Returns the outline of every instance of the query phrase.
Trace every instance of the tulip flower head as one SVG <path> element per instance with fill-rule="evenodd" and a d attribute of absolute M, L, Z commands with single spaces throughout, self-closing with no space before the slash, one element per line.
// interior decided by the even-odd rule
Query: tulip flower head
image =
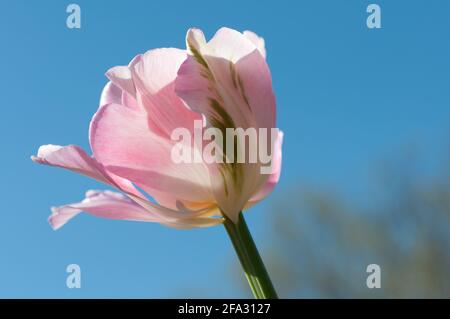
<path fill-rule="evenodd" d="M 81 202 L 53 208 L 49 220 L 52 227 L 58 229 L 79 213 L 84 212 L 100 217 L 122 220 L 154 222 L 177 228 L 205 227 L 223 223 L 236 251 L 255 297 L 260 298 L 277 298 L 276 292 L 256 248 L 241 212 L 266 197 L 278 183 L 281 167 L 281 147 L 283 135 L 275 128 L 276 106 L 269 69 L 265 57 L 264 40 L 251 31 L 240 32 L 222 27 L 208 43 L 200 29 L 189 29 L 186 37 L 187 49 L 163 48 L 137 55 L 127 66 L 112 67 L 106 74 L 109 80 L 101 95 L 99 108 L 91 120 L 89 134 L 92 157 L 78 146 L 42 145 L 32 160 L 38 163 L 65 168 L 95 179 L 116 189 L 100 191 L 90 190 Z"/>
<path fill-rule="evenodd" d="M 261 200 L 271 193 L 280 177 L 282 133 L 275 129 L 276 107 L 269 68 L 265 58 L 264 40 L 252 32 L 240 32 L 222 27 L 209 42 L 199 29 L 190 29 L 186 36 L 187 49 L 166 48 L 154 49 L 138 55 L 126 66 L 116 66 L 107 71 L 108 82 L 101 95 L 99 108 L 91 120 L 89 134 L 92 157 L 78 146 L 43 145 L 32 159 L 37 163 L 65 168 L 97 180 L 117 190 L 89 191 L 81 202 L 53 208 L 49 220 L 52 227 L 57 229 L 81 212 L 112 219 L 154 222 L 177 228 L 206 227 L 222 223 L 225 217 L 237 223 L 240 212 Z M 174 160 L 174 154 L 189 155 L 192 160 Z M 205 151 L 221 161 L 209 161 L 204 158 Z M 186 131 L 193 139 L 180 139 Z M 259 146 L 257 156 L 253 156 L 255 144 Z M 239 157 L 253 160 L 235 161 Z M 219 141 L 218 135 L 224 138 L 223 142 Z M 235 132 L 244 133 L 243 138 Z M 252 143 L 245 143 L 246 137 Z"/>

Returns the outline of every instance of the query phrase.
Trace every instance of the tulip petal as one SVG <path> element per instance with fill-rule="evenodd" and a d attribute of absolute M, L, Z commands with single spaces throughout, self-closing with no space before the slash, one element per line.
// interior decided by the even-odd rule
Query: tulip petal
<path fill-rule="evenodd" d="M 272 158 L 273 163 L 273 167 L 272 172 L 263 186 L 250 200 L 250 202 L 257 202 L 265 198 L 271 193 L 278 182 L 280 177 L 281 172 L 282 158 L 282 152 L 283 132 L 280 131 L 274 145 L 274 152 Z"/>
<path fill-rule="evenodd" d="M 137 63 L 141 60 L 141 55 L 137 55 L 129 64 L 128 66 L 117 66 L 110 69 L 105 74 L 108 78 L 112 82 L 118 87 L 129 94 L 134 97 L 136 96 L 136 90 L 132 75 L 131 68 Z"/>
<path fill-rule="evenodd" d="M 138 103 L 134 97 L 125 91 L 121 89 L 116 85 L 113 82 L 109 81 L 105 86 L 102 92 L 99 105 L 101 107 L 107 104 L 115 103 L 116 104 L 121 104 L 125 106 L 129 107 L 133 109 L 141 109 Z"/>
<path fill-rule="evenodd" d="M 137 98 L 147 111 L 149 128 L 154 132 L 169 139 L 174 129 L 183 127 L 193 131 L 194 127 L 194 121 L 202 119 L 201 115 L 188 109 L 182 100 L 175 94 L 174 87 L 174 83 L 178 69 L 187 56 L 186 51 L 172 48 L 165 48 L 147 51 L 137 63 L 136 63 L 131 70 L 135 84 L 137 88 Z"/>
<path fill-rule="evenodd" d="M 100 106 L 107 104 L 114 103 L 121 103 L 122 99 L 122 90 L 111 82 L 108 82 L 105 86 L 102 92 L 100 100 Z"/>
<path fill-rule="evenodd" d="M 117 220 L 141 221 L 146 222 L 158 222 L 171 227 L 180 228 L 202 227 L 211 226 L 220 223 L 221 219 L 206 218 L 204 217 L 182 220 L 175 219 L 171 220 L 166 218 L 162 219 L 151 212 L 128 197 L 122 194 L 110 191 L 95 191 L 91 190 L 86 193 L 86 198 L 82 201 L 78 203 L 70 204 L 57 207 L 52 207 L 52 213 L 49 219 L 52 228 L 56 230 L 60 228 L 71 219 L 83 211 L 92 215 L 99 217 Z M 152 206 L 153 211 L 156 206 Z"/>
<path fill-rule="evenodd" d="M 71 170 L 78 173 L 88 176 L 99 181 L 116 187 L 125 192 L 144 198 L 144 196 L 127 180 L 109 173 L 104 168 L 104 167 L 93 158 L 86 154 L 80 147 L 74 145 L 64 146 L 66 147 L 55 145 L 42 145 L 38 151 L 37 156 L 32 156 L 32 160 L 37 163 L 51 166 L 55 166 Z"/>
<path fill-rule="evenodd" d="M 209 209 L 202 208 L 195 211 L 190 211 L 180 206 L 178 210 L 173 210 L 150 202 L 127 180 L 106 171 L 104 167 L 94 159 L 86 154 L 82 149 L 77 146 L 72 145 L 64 147 L 55 145 L 44 145 L 39 148 L 37 156 L 32 157 L 33 161 L 42 164 L 60 167 L 68 169 L 90 177 L 107 184 L 114 186 L 123 191 L 140 207 L 156 221 L 160 222 L 169 226 L 179 228 L 183 226 L 183 220 L 186 220 L 186 227 L 196 227 L 197 222 L 199 226 L 206 226 L 212 223 L 218 223 L 221 221 L 207 221 L 202 219 L 210 217 L 215 209 L 209 203 Z M 69 205 L 60 218 L 62 220 L 69 219 L 78 213 L 73 205 Z M 192 219 L 201 218 L 197 221 Z"/>
<path fill-rule="evenodd" d="M 263 38 L 258 36 L 257 34 L 251 31 L 246 30 L 246 31 L 243 32 L 243 35 L 253 43 L 257 48 L 263 57 L 266 58 L 265 42 Z"/>
<path fill-rule="evenodd" d="M 130 70 L 127 66 L 117 66 L 110 69 L 106 72 L 106 75 L 110 80 L 112 82 L 117 86 L 128 93 L 133 96 L 135 96 L 136 92 L 132 78 L 132 76 Z"/>
<path fill-rule="evenodd" d="M 95 158 L 105 166 L 110 171 L 134 183 L 143 189 L 161 204 L 175 209 L 177 201 L 185 199 L 195 202 L 208 202 L 214 197 L 211 193 L 208 169 L 203 163 L 174 163 L 171 156 L 171 151 L 174 143 L 156 134 L 148 129 L 148 120 L 146 112 L 140 112 L 114 104 L 110 104 L 103 107 L 98 111 L 91 122 L 90 137 L 91 145 Z"/>
<path fill-rule="evenodd" d="M 98 217 L 102 217 L 111 219 L 143 221 L 157 221 L 157 219 L 141 206 L 136 203 L 126 196 L 121 194 L 105 190 L 107 191 L 89 191 L 86 193 L 86 197 L 81 203 L 70 204 L 58 207 L 52 207 L 52 214 L 49 218 L 49 221 L 53 229 L 58 229 L 78 214 L 83 211 Z"/>
<path fill-rule="evenodd" d="M 180 68 L 176 81 L 175 90 L 191 109 L 200 113 L 206 117 L 208 125 L 220 129 L 223 133 L 228 128 L 263 128 L 270 129 L 275 127 L 276 118 L 274 93 L 273 92 L 270 72 L 264 57 L 261 52 L 261 46 L 257 47 L 253 41 L 243 34 L 231 29 L 223 28 L 207 43 L 202 32 L 197 29 L 189 30 L 186 38 L 189 55 Z M 215 197 L 223 213 L 236 222 L 239 212 L 244 207 L 255 191 L 261 189 L 269 176 L 260 173 L 261 163 L 247 163 L 231 166 L 209 165 Z M 217 186 L 217 180 L 222 180 L 222 184 Z"/>
<path fill-rule="evenodd" d="M 227 127 L 261 127 L 270 128 L 275 127 L 275 99 L 272 87 L 270 71 L 264 58 L 254 43 L 241 33 L 227 28 L 221 28 L 207 44 L 202 33 L 198 28 L 189 30 L 187 36 L 187 44 L 190 54 L 179 70 L 175 89 L 177 93 L 188 105 L 192 110 L 197 111 L 205 115 L 210 122 L 218 122 Z"/>
<path fill-rule="evenodd" d="M 210 218 L 215 209 L 210 204 L 208 209 L 201 208 L 196 211 L 191 211 L 182 207 L 177 210 L 170 209 L 150 202 L 135 188 L 131 182 L 107 171 L 103 166 L 77 146 L 72 145 L 64 147 L 55 145 L 44 145 L 39 148 L 37 156 L 33 156 L 32 160 L 38 163 L 47 165 L 60 167 L 68 169 L 90 177 L 102 182 L 113 186 L 125 192 L 133 201 L 138 206 L 149 215 L 148 221 L 155 221 L 177 228 L 183 227 L 183 221 L 186 220 L 186 227 L 196 227 L 197 223 L 201 227 L 206 226 L 212 223 L 218 223 L 221 221 L 214 221 L 204 220 L 204 218 Z M 55 222 L 55 226 L 65 222 L 80 212 L 78 206 L 68 205 L 61 208 L 55 208 L 54 211 L 60 215 Z M 97 209 L 93 214 L 100 214 Z M 197 221 L 192 219 L 201 218 Z M 120 194 L 116 196 L 124 196 Z M 114 218 L 115 215 L 109 218 Z"/>

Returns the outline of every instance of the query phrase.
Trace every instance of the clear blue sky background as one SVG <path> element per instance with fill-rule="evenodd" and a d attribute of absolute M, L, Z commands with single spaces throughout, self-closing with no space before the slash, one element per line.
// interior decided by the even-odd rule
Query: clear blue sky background
<path fill-rule="evenodd" d="M 263 255 L 269 241 L 264 234 L 270 214 L 283 214 L 270 209 L 272 200 L 283 197 L 283 190 L 300 181 L 331 185 L 346 193 L 362 195 L 361 186 L 369 167 L 382 154 L 386 154 L 411 141 L 418 141 L 425 146 L 432 163 L 441 158 L 440 147 L 450 140 L 450 2 L 445 0 L 421 1 L 233 1 L 76 1 L 82 9 L 82 28 L 74 31 L 66 28 L 66 7 L 70 1 L 21 1 L 2 1 L 0 13 L 0 71 L 1 108 L 0 125 L 2 182 L 0 188 L 2 202 L 0 224 L 0 297 L 239 297 L 244 295 L 227 270 L 234 265 L 236 259 L 223 227 L 186 231 L 178 231 L 155 224 L 113 221 L 80 215 L 56 233 L 46 224 L 50 206 L 79 201 L 87 189 L 104 188 L 99 183 L 63 170 L 39 166 L 31 162 L 30 157 L 41 144 L 78 144 L 89 150 L 87 134 L 89 122 L 98 105 L 99 95 L 106 81 L 103 73 L 112 66 L 126 64 L 136 54 L 157 47 L 184 47 L 185 32 L 191 26 L 201 27 L 209 38 L 221 26 L 253 30 L 265 38 L 278 104 L 278 125 L 285 133 L 283 169 L 280 185 L 270 199 L 248 211 L 246 216 Z M 369 30 L 366 26 L 366 6 L 372 2 L 380 3 L 382 10 L 382 30 Z M 66 265 L 78 263 L 82 270 L 82 289 L 66 289 Z"/>

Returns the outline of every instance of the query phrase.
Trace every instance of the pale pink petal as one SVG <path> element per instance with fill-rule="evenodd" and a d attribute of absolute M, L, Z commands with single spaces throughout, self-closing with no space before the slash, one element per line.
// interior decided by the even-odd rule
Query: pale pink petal
<path fill-rule="evenodd" d="M 88 155 L 79 147 L 75 145 L 64 146 L 54 145 L 44 145 L 38 148 L 37 156 L 32 156 L 32 160 L 36 163 L 65 168 L 90 177 L 102 182 L 109 184 L 110 180 L 107 178 L 103 168 L 92 158 Z"/>
<path fill-rule="evenodd" d="M 128 107 L 134 109 L 139 109 L 141 108 L 135 98 L 131 95 L 125 91 L 124 91 L 114 84 L 113 82 L 109 81 L 105 86 L 102 92 L 99 105 L 100 107 L 110 103 L 121 104 Z"/>
<path fill-rule="evenodd" d="M 107 171 L 103 166 L 94 159 L 88 156 L 81 148 L 72 145 L 64 147 L 55 145 L 46 145 L 39 148 L 38 155 L 32 157 L 33 161 L 42 164 L 61 167 L 77 172 L 118 188 L 126 193 L 128 197 L 120 194 L 113 193 L 116 199 L 121 199 L 121 202 L 134 203 L 134 207 L 139 207 L 138 212 L 145 212 L 145 215 L 123 215 L 115 210 L 109 211 L 110 206 L 105 206 L 105 201 L 99 202 L 98 199 L 105 199 L 105 197 L 95 197 L 94 207 L 95 211 L 90 209 L 94 193 L 90 192 L 87 200 L 80 204 L 67 205 L 53 209 L 54 213 L 52 219 L 56 218 L 53 223 L 57 228 L 82 210 L 104 217 L 119 219 L 133 219 L 129 216 L 137 216 L 148 221 L 156 221 L 172 227 L 182 228 L 197 227 L 204 227 L 215 224 L 220 223 L 219 219 L 210 220 L 217 208 L 209 202 L 208 205 L 198 206 L 196 211 L 190 210 L 178 202 L 176 209 L 172 209 L 155 204 L 150 202 L 135 188 L 131 182 Z M 136 213 L 136 209 L 129 213 Z"/>
<path fill-rule="evenodd" d="M 263 186 L 250 200 L 252 202 L 257 202 L 265 198 L 271 193 L 278 182 L 280 177 L 281 172 L 282 158 L 282 152 L 283 132 L 280 131 L 277 139 L 274 145 L 274 152 L 272 157 L 273 165 L 273 170 L 272 172 Z"/>
<path fill-rule="evenodd" d="M 189 58 L 181 65 L 176 82 L 176 92 L 187 103 L 190 108 L 203 114 L 210 120 L 218 121 L 224 124 L 232 124 L 236 127 L 263 127 L 270 128 L 275 127 L 275 97 L 273 92 L 270 71 L 264 58 L 253 42 L 242 34 L 234 30 L 222 28 L 216 34 L 207 44 L 205 41 L 200 30 L 194 29 L 189 30 L 187 36 L 187 43 L 190 53 Z M 228 114 L 229 118 L 224 118 L 224 113 Z"/>
<path fill-rule="evenodd" d="M 155 222 L 159 219 L 151 215 L 148 211 L 123 194 L 107 191 L 89 191 L 86 193 L 86 197 L 82 202 L 56 207 L 52 207 L 52 215 L 48 218 L 51 225 L 55 230 L 59 228 L 69 221 L 72 218 L 83 211 L 98 217 L 113 219 Z"/>
<path fill-rule="evenodd" d="M 171 157 L 173 142 L 166 139 L 148 129 L 148 119 L 146 113 L 133 110 L 115 104 L 111 104 L 103 107 L 98 111 L 91 122 L 90 137 L 91 145 L 95 158 L 105 166 L 110 171 L 134 183 L 143 189 L 160 203 L 166 206 L 175 208 L 178 200 L 184 199 L 194 202 L 209 202 L 212 198 L 208 169 L 203 163 L 181 164 L 174 163 Z"/>
<path fill-rule="evenodd" d="M 122 99 L 122 90 L 111 82 L 108 82 L 105 86 L 102 92 L 100 100 L 100 106 L 107 104 L 114 103 L 121 103 Z"/>
<path fill-rule="evenodd" d="M 182 100 L 175 94 L 174 87 L 174 82 L 179 68 L 182 63 L 187 57 L 186 51 L 172 48 L 165 48 L 147 51 L 141 58 L 131 69 L 133 76 L 134 82 L 137 88 L 137 98 L 148 113 L 148 123 L 149 127 L 152 131 L 169 139 L 172 132 L 175 128 L 185 127 L 193 132 L 194 120 L 202 120 L 201 115 L 188 109 Z"/>
<path fill-rule="evenodd" d="M 266 58 L 265 42 L 263 38 L 258 36 L 257 34 L 251 31 L 246 30 L 246 31 L 243 32 L 244 36 L 250 40 L 257 48 L 260 52 L 263 57 Z"/>
<path fill-rule="evenodd" d="M 97 217 L 119 220 L 139 221 L 148 222 L 157 222 L 171 227 L 180 228 L 205 227 L 215 225 L 221 223 L 222 219 L 191 215 L 191 217 L 179 214 L 165 214 L 167 210 L 154 204 L 145 202 L 145 208 L 128 197 L 122 194 L 106 190 L 107 191 L 88 191 L 84 200 L 78 203 L 70 204 L 57 207 L 52 207 L 52 213 L 48 220 L 54 230 L 59 229 L 71 219 L 83 211 Z M 159 216 L 163 212 L 163 217 Z M 176 218 L 181 216 L 183 219 Z"/>
<path fill-rule="evenodd" d="M 276 118 L 275 107 L 275 99 L 273 91 L 270 72 L 264 57 L 257 46 L 243 34 L 234 30 L 223 28 L 207 43 L 202 32 L 197 29 L 189 30 L 187 36 L 187 44 L 190 55 L 180 68 L 176 82 L 176 92 L 187 104 L 191 109 L 197 111 L 206 117 L 208 125 L 223 130 L 227 128 L 265 128 L 269 130 L 275 127 Z M 236 220 L 240 210 L 244 207 L 253 194 L 259 190 L 266 181 L 269 176 L 260 173 L 260 163 L 252 164 L 248 163 L 237 165 L 231 170 L 235 173 L 225 173 L 222 166 L 209 165 L 210 173 L 215 197 L 221 209 L 229 218 Z"/>
<path fill-rule="evenodd" d="M 121 100 L 117 101 L 117 100 L 109 102 L 110 103 L 116 103 L 124 105 L 134 109 L 140 109 L 141 107 L 136 99 L 136 93 L 137 93 L 131 70 L 134 66 L 136 64 L 140 62 L 142 55 L 137 55 L 129 64 L 128 66 L 117 66 L 110 69 L 106 72 L 106 76 L 109 78 L 112 83 L 122 91 L 121 96 Z M 100 103 L 100 107 L 106 104 L 108 103 Z"/>
<path fill-rule="evenodd" d="M 37 163 L 51 166 L 55 166 L 71 170 L 78 173 L 88 176 L 99 181 L 116 187 L 125 192 L 141 197 L 143 196 L 130 182 L 118 176 L 116 176 L 107 172 L 104 167 L 93 158 L 86 154 L 80 147 L 73 145 L 66 146 L 50 145 L 42 145 L 38 151 L 37 156 L 32 156 L 32 160 Z"/>
<path fill-rule="evenodd" d="M 121 103 L 117 103 L 128 107 L 132 109 L 139 110 L 143 109 L 143 108 L 136 99 L 136 98 L 131 95 L 125 91 L 122 91 L 122 98 Z"/>
<path fill-rule="evenodd" d="M 106 75 L 116 86 L 129 93 L 130 95 L 135 96 L 136 92 L 132 78 L 132 76 L 128 66 L 117 66 L 110 69 L 106 72 Z"/>
<path fill-rule="evenodd" d="M 126 66 L 117 66 L 110 69 L 106 72 L 106 76 L 117 86 L 134 97 L 136 94 L 136 89 L 133 81 L 132 74 L 130 70 L 134 65 L 140 61 L 142 55 L 138 55 L 133 58 L 131 62 Z"/>
<path fill-rule="evenodd" d="M 173 86 L 173 82 L 176 77 L 178 68 L 187 57 L 186 51 L 174 48 L 161 48 L 147 51 L 133 66 L 131 70 L 132 74 L 137 76 L 136 81 L 144 92 L 152 96 L 168 86 Z"/>

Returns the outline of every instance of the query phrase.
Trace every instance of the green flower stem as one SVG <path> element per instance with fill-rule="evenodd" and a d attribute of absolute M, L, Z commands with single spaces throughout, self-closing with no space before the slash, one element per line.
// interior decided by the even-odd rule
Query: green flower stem
<path fill-rule="evenodd" d="M 240 213 L 237 225 L 225 216 L 225 220 L 224 225 L 236 251 L 252 291 L 256 299 L 277 299 L 278 297 L 265 267 L 250 233 L 242 213 Z"/>

